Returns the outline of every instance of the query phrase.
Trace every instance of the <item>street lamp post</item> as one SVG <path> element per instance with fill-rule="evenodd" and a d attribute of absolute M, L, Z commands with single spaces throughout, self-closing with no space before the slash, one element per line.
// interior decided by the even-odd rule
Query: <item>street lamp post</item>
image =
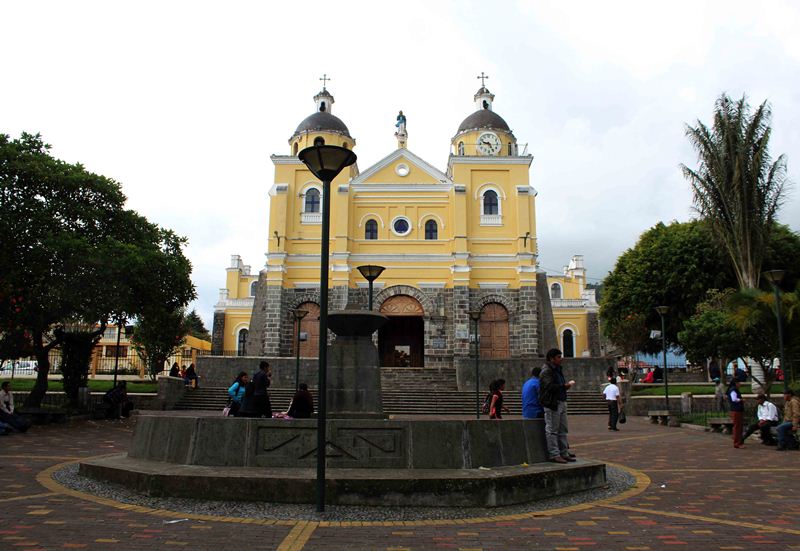
<path fill-rule="evenodd" d="M 785 270 L 769 270 L 762 275 L 772 284 L 774 290 L 776 306 L 776 319 L 778 331 L 780 365 L 783 372 L 783 384 L 784 392 L 789 389 L 788 385 L 786 365 L 784 359 L 783 327 L 781 309 L 781 299 L 779 285 L 785 274 Z M 791 372 L 792 382 L 794 382 L 794 371 L 792 368 Z"/>
<path fill-rule="evenodd" d="M 299 381 L 300 359 L 300 347 L 301 321 L 308 313 L 308 311 L 299 309 L 291 309 L 297 327 L 296 332 L 296 343 L 297 341 L 296 350 L 295 389 L 296 393 L 299 389 Z"/>
<path fill-rule="evenodd" d="M 318 373 L 317 464 L 317 512 L 324 512 L 325 508 L 326 427 L 326 396 L 328 289 L 330 238 L 330 189 L 332 180 L 345 168 L 355 163 L 357 156 L 350 150 L 339 146 L 321 145 L 303 149 L 297 156 L 323 184 L 320 266 L 320 303 Z"/>
<path fill-rule="evenodd" d="M 381 274 L 385 269 L 384 267 L 375 265 L 363 265 L 357 267 L 362 276 L 367 279 L 369 288 L 368 305 L 368 310 L 372 312 L 373 306 L 373 283 Z"/>
<path fill-rule="evenodd" d="M 468 312 L 470 318 L 474 323 L 473 336 L 475 347 L 475 387 L 476 409 L 476 418 L 480 420 L 481 409 L 479 379 L 479 353 L 478 330 L 478 325 L 481 315 L 481 310 L 472 310 Z"/>
<path fill-rule="evenodd" d="M 669 310 L 669 306 L 657 306 L 655 309 L 661 318 L 661 331 L 662 341 L 663 363 L 663 373 L 665 393 L 666 408 L 668 412 L 670 411 L 669 400 L 669 391 L 668 382 L 667 365 L 666 346 L 665 323 L 665 317 Z"/>

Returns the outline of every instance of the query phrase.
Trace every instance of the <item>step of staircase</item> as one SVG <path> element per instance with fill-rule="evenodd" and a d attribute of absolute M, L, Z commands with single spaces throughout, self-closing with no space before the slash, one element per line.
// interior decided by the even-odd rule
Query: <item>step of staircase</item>
<path fill-rule="evenodd" d="M 383 388 L 383 410 L 388 414 L 408 415 L 413 414 L 441 414 L 464 415 L 475 414 L 476 408 L 475 391 L 459 391 L 451 388 L 435 389 L 426 384 L 414 387 L 402 388 Z M 222 411 L 228 400 L 227 389 L 220 387 L 206 387 L 187 391 L 174 409 L 191 410 Z M 576 391 L 569 394 L 569 414 L 574 415 L 590 415 L 607 413 L 606 401 L 598 393 Z M 269 390 L 273 411 L 286 411 L 294 393 L 293 389 L 273 388 Z M 521 397 L 518 392 L 506 392 L 505 397 L 505 404 L 513 414 L 521 414 Z M 486 393 L 481 391 L 479 398 L 481 406 Z M 316 389 L 312 387 L 311 392 L 316 396 Z"/>

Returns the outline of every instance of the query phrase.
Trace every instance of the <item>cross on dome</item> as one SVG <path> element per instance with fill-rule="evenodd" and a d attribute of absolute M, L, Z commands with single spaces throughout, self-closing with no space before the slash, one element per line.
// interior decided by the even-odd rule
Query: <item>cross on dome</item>
<path fill-rule="evenodd" d="M 323 90 L 325 90 L 327 81 L 331 80 L 328 76 L 327 78 L 327 74 L 323 74 L 323 77 L 319 78 L 323 83 Z"/>
<path fill-rule="evenodd" d="M 484 74 L 484 72 L 482 71 L 480 76 L 476 77 L 482 81 L 482 87 L 485 87 L 485 80 L 489 78 L 489 76 Z"/>

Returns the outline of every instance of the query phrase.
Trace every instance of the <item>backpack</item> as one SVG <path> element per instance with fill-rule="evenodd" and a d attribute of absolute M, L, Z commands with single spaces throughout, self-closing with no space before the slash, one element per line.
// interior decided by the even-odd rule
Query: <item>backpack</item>
<path fill-rule="evenodd" d="M 483 414 L 488 414 L 490 411 L 491 402 L 493 394 L 491 392 L 487 394 L 481 409 Z"/>

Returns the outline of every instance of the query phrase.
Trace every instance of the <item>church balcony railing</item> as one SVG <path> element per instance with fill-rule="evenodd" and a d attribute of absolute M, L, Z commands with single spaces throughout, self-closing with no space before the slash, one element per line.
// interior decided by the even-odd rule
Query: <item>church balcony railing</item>
<path fill-rule="evenodd" d="M 528 155 L 529 144 L 525 143 L 523 144 L 517 143 L 511 145 L 510 150 L 508 145 L 503 146 L 500 152 L 492 156 L 518 156 L 523 157 Z M 451 146 L 451 155 L 456 156 L 470 156 L 465 154 L 466 151 L 474 151 L 479 144 L 475 143 L 471 143 L 459 142 L 463 145 L 461 149 L 455 144 Z M 475 154 L 473 153 L 469 155 L 475 156 Z M 481 157 L 485 155 L 477 155 Z"/>
<path fill-rule="evenodd" d="M 321 224 L 322 218 L 322 214 L 319 212 L 313 212 L 309 213 L 301 213 L 301 224 Z"/>
<path fill-rule="evenodd" d="M 587 300 L 583 299 L 566 299 L 553 298 L 551 301 L 551 306 L 554 308 L 585 308 L 587 305 Z"/>
<path fill-rule="evenodd" d="M 502 226 L 502 215 L 496 214 L 494 215 L 481 215 L 480 222 L 481 226 Z"/>

